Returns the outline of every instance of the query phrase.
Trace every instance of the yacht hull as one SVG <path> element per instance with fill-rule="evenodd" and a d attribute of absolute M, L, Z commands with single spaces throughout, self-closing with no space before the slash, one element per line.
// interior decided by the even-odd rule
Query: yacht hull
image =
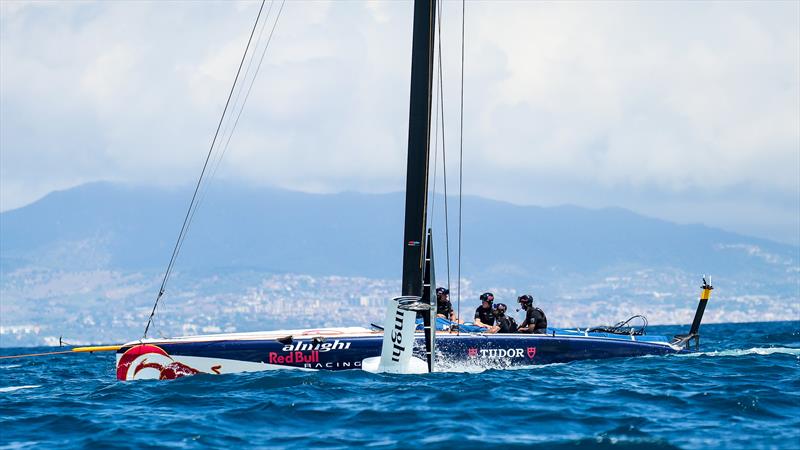
<path fill-rule="evenodd" d="M 125 344 L 117 353 L 117 379 L 126 381 L 142 379 L 172 379 L 201 373 L 218 374 L 284 369 L 309 370 L 346 370 L 361 369 L 363 359 L 380 356 L 383 334 L 363 329 L 327 329 L 323 330 L 298 330 L 282 332 L 197 336 L 158 340 L 153 339 Z M 685 350 L 671 345 L 662 337 L 611 336 L 599 333 L 582 333 L 576 330 L 554 330 L 545 335 L 509 334 L 437 333 L 437 367 L 443 370 L 466 371 L 493 368 L 498 369 L 568 362 L 586 359 L 597 359 L 678 353 Z M 424 347 L 423 333 L 416 333 L 415 351 L 421 358 Z"/>

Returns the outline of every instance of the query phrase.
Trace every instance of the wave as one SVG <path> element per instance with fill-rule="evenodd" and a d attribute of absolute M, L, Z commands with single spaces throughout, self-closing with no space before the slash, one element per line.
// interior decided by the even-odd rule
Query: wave
<path fill-rule="evenodd" d="M 9 369 L 21 367 L 21 365 L 19 364 L 12 364 L 10 365 L 6 365 L 0 366 L 0 369 Z"/>
<path fill-rule="evenodd" d="M 13 392 L 18 390 L 27 389 L 31 389 L 41 387 L 41 385 L 24 385 L 20 386 L 12 386 L 0 388 L 0 393 Z"/>
<path fill-rule="evenodd" d="M 751 355 L 761 355 L 784 354 L 796 356 L 800 356 L 800 348 L 782 347 L 767 347 L 765 348 L 735 349 L 727 350 L 702 352 L 674 355 L 680 357 L 716 356 L 729 357 L 733 357 Z"/>

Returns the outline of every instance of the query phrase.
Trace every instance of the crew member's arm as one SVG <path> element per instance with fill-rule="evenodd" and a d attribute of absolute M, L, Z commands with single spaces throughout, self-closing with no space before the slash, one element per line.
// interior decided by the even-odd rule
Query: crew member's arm
<path fill-rule="evenodd" d="M 477 312 L 476 312 L 474 320 L 474 324 L 477 326 L 484 328 L 489 328 L 490 326 L 485 324 L 481 322 L 479 313 Z"/>
<path fill-rule="evenodd" d="M 518 332 L 529 332 L 530 328 L 531 330 L 532 324 L 530 323 L 529 316 L 530 315 L 526 314 L 526 319 L 521 323 L 517 329 Z"/>
<path fill-rule="evenodd" d="M 496 326 L 493 328 L 497 328 L 497 333 L 508 333 L 510 332 L 509 327 L 509 322 L 504 320 L 500 321 L 498 321 Z"/>

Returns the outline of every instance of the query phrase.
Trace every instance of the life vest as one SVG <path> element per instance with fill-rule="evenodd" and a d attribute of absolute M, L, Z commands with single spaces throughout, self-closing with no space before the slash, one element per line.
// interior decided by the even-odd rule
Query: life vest
<path fill-rule="evenodd" d="M 534 325 L 534 330 L 542 329 L 546 329 L 547 327 L 547 319 L 545 314 L 544 311 L 537 307 L 532 307 L 534 311 L 538 311 L 541 315 L 541 319 L 537 319 Z"/>

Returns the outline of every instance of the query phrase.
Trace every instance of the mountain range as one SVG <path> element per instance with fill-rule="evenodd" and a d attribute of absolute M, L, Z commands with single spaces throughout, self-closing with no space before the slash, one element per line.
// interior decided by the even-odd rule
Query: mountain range
<path fill-rule="evenodd" d="M 800 248 L 696 224 L 678 224 L 647 217 L 619 208 L 590 209 L 572 206 L 544 207 L 524 206 L 469 196 L 463 198 L 461 275 L 474 280 L 513 285 L 528 285 L 552 278 L 591 274 L 611 274 L 621 269 L 677 270 L 697 274 L 710 273 L 730 279 L 746 279 L 766 284 L 775 283 L 790 287 L 797 284 Z M 204 272 L 250 270 L 279 273 L 400 278 L 404 195 L 400 193 L 378 194 L 351 193 L 313 194 L 270 188 L 216 183 L 209 188 L 194 218 L 177 264 L 177 270 Z M 160 271 L 166 267 L 192 192 L 189 188 L 158 188 L 99 182 L 51 193 L 26 207 L 0 213 L 0 263 L 4 272 L 26 267 L 66 270 L 112 269 L 126 271 Z M 432 213 L 438 276 L 444 276 L 447 250 L 444 236 L 449 236 L 450 272 L 454 278 L 457 272 L 458 220 L 456 198 L 449 198 L 449 230 L 444 226 L 444 197 L 436 197 Z"/>

